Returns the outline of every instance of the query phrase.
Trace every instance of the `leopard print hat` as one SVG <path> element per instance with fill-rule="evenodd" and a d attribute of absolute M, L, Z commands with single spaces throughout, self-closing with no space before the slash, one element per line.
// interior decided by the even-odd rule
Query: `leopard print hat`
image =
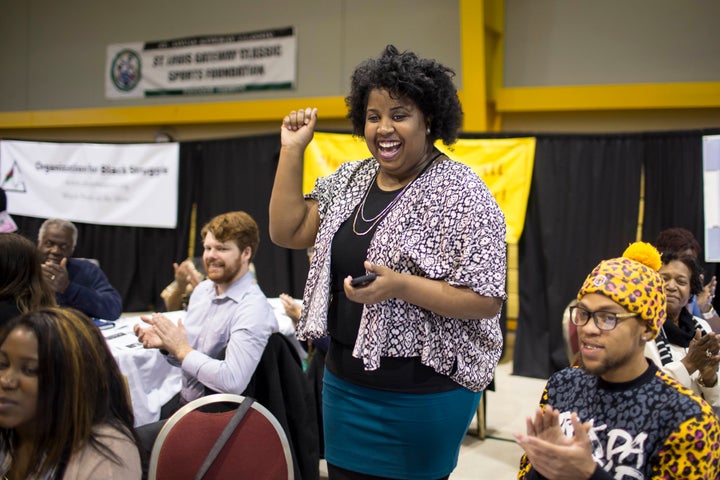
<path fill-rule="evenodd" d="M 666 297 L 664 287 L 664 282 L 658 271 L 662 264 L 659 252 L 651 244 L 642 242 L 634 242 L 623 253 L 622 257 L 601 261 L 588 276 L 579 291 L 577 297 L 580 301 L 584 295 L 591 293 L 599 293 L 604 295 L 626 308 L 629 312 L 636 313 L 649 324 L 654 338 L 658 333 L 666 317 Z"/>

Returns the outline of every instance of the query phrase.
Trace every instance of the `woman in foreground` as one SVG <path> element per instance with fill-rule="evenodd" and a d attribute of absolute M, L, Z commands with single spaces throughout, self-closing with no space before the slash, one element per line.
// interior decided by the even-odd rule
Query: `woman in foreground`
<path fill-rule="evenodd" d="M 133 427 L 133 415 L 127 390 L 119 370 L 99 330 L 87 316 L 73 309 L 47 308 L 28 313 L 11 320 L 0 329 L 0 474 L 9 479 L 141 479 L 140 458 Z"/>

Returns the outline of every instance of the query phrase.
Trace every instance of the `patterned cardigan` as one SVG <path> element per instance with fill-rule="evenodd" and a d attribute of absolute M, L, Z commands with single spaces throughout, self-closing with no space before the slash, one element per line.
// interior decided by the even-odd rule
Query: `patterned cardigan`
<path fill-rule="evenodd" d="M 449 285 L 467 287 L 481 295 L 505 299 L 506 256 L 504 215 L 484 183 L 469 167 L 454 161 L 444 161 L 434 165 L 413 183 L 377 227 L 366 254 L 368 260 L 400 272 L 446 281 Z M 465 320 L 445 317 L 398 299 L 390 299 L 377 304 L 364 306 L 353 356 L 362 359 L 366 370 L 378 369 L 381 356 L 398 357 L 419 356 L 422 363 L 473 391 L 482 391 L 491 382 L 503 345 L 498 316 Z M 327 316 L 330 299 L 330 250 L 333 236 L 359 203 L 378 169 L 376 159 L 369 159 L 344 163 L 330 176 L 318 179 L 314 189 L 307 197 L 318 201 L 320 224 L 303 299 L 303 313 L 298 326 L 298 336 L 303 339 L 327 336 Z"/>

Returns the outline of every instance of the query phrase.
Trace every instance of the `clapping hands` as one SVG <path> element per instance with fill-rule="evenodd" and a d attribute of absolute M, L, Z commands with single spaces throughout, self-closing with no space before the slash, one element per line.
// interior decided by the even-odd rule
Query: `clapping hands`
<path fill-rule="evenodd" d="M 687 354 L 682 361 L 689 374 L 693 374 L 698 369 L 701 383 L 705 386 L 714 386 L 717 381 L 717 375 L 718 365 L 720 361 L 720 342 L 716 333 L 712 332 L 705 335 L 701 335 L 701 331 L 697 329 L 695 337 L 690 343 Z"/>
<path fill-rule="evenodd" d="M 565 435 L 560 423 L 560 413 L 549 405 L 544 408 L 537 408 L 534 417 L 528 417 L 526 421 L 526 435 L 514 434 L 517 443 L 525 452 L 528 459 L 536 471 L 547 478 L 557 480 L 574 480 L 580 478 L 590 478 L 597 467 L 592 457 L 591 442 L 588 434 L 591 428 L 591 422 L 581 423 L 576 413 L 572 413 L 570 419 L 574 433 L 571 437 Z"/>

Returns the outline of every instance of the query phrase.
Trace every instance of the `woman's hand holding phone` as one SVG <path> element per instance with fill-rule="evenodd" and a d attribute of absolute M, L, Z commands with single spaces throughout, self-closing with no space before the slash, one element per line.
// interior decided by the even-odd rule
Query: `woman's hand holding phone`
<path fill-rule="evenodd" d="M 367 274 L 357 277 L 352 278 L 350 283 L 352 287 L 364 286 L 370 283 L 375 280 L 377 276 L 375 272 L 371 272 Z"/>
<path fill-rule="evenodd" d="M 373 264 L 366 260 L 363 265 L 367 274 L 355 277 L 348 276 L 344 280 L 344 290 L 348 299 L 357 303 L 370 304 L 374 304 L 387 299 L 391 296 L 392 279 L 396 276 L 393 271 L 383 266 Z"/>

